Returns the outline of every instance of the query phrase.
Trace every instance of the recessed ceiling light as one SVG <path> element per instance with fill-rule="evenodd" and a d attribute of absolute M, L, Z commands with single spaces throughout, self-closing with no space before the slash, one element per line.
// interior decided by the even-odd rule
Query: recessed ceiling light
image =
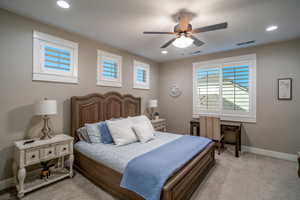
<path fill-rule="evenodd" d="M 59 0 L 56 2 L 59 7 L 64 8 L 66 9 L 70 7 L 70 4 L 66 1 L 63 0 Z"/>
<path fill-rule="evenodd" d="M 167 54 L 169 52 L 165 50 L 164 50 L 160 52 L 163 54 Z"/>
<path fill-rule="evenodd" d="M 267 26 L 266 31 L 271 32 L 269 31 L 273 31 L 279 28 L 277 27 L 279 26 L 274 25 L 272 25 L 268 27 Z"/>

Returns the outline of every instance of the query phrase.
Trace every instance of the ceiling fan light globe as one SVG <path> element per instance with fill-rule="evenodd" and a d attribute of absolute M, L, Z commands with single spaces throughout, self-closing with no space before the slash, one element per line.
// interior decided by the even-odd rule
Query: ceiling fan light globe
<path fill-rule="evenodd" d="M 182 36 L 181 36 L 178 38 L 172 43 L 175 47 L 180 48 L 184 48 L 188 47 L 193 44 L 194 40 L 192 38 L 184 36 L 183 34 Z"/>

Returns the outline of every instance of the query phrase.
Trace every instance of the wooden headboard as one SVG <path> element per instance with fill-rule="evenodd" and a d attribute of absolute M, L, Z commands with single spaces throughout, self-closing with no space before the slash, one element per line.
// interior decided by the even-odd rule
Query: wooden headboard
<path fill-rule="evenodd" d="M 84 126 L 85 123 L 93 123 L 106 120 L 113 118 L 116 118 L 132 116 L 136 116 L 141 114 L 141 97 L 135 97 L 129 94 L 123 95 L 119 93 L 115 92 L 110 92 L 105 94 L 91 94 L 84 96 L 75 96 L 71 98 L 71 136 L 73 136 L 76 142 L 78 140 L 76 132 L 77 129 Z"/>

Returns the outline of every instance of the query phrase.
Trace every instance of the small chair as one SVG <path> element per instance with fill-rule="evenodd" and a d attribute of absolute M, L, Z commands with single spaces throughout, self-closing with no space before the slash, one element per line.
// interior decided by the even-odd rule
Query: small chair
<path fill-rule="evenodd" d="M 216 117 L 205 116 L 201 116 L 199 117 L 200 129 L 200 136 L 209 138 L 217 142 L 218 148 L 218 154 L 220 154 L 220 150 L 223 145 L 224 134 L 222 134 L 221 129 L 221 122 L 220 118 Z"/>

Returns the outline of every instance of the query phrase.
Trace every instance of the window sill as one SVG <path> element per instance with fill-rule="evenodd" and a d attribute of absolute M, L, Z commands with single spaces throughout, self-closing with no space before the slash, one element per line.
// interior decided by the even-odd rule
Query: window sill
<path fill-rule="evenodd" d="M 51 74 L 47 74 L 33 73 L 33 81 L 41 81 L 52 82 L 67 83 L 78 84 L 79 82 L 77 77 L 69 76 L 62 76 Z"/>
<path fill-rule="evenodd" d="M 149 90 L 150 88 L 151 87 L 147 86 L 135 84 L 133 87 L 135 89 L 140 89 Z"/>
<path fill-rule="evenodd" d="M 97 86 L 101 86 L 114 87 L 122 87 L 122 83 L 120 82 L 106 81 L 98 81 L 97 84 Z"/>
<path fill-rule="evenodd" d="M 221 115 L 221 116 L 217 114 L 214 114 L 204 113 L 202 114 L 201 115 L 205 116 L 220 117 L 221 120 L 226 121 L 228 121 L 243 122 L 248 123 L 256 123 L 256 117 L 247 116 L 239 115 Z M 200 114 L 193 114 L 193 118 L 199 118 Z"/>

